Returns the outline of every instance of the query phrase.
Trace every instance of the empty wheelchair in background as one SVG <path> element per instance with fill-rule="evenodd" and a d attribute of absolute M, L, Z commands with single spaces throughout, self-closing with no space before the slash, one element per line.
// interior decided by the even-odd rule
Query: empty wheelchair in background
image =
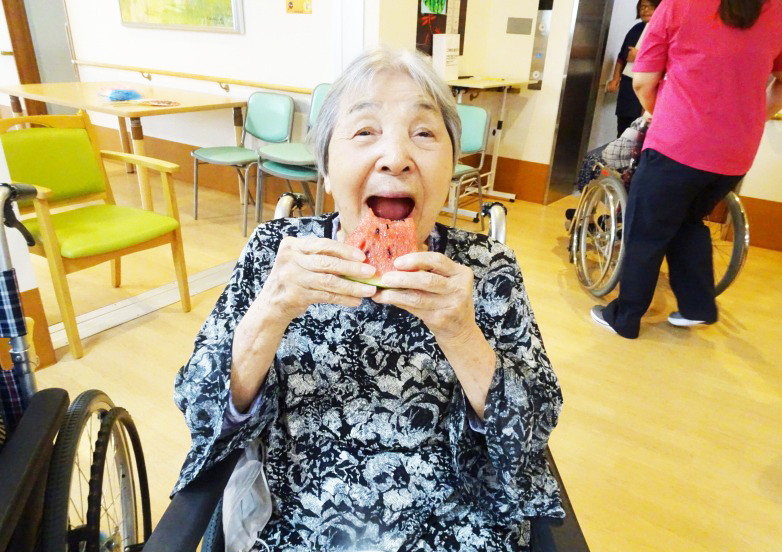
<path fill-rule="evenodd" d="M 190 484 L 175 495 L 142 552 L 196 552 L 200 542 L 201 552 L 225 552 L 222 522 L 222 499 L 223 491 L 242 452 L 239 449 L 194 479 Z M 558 481 L 561 494 L 562 506 L 566 513 L 565 519 L 540 517 L 531 519 L 531 552 L 590 552 L 587 544 L 551 453 L 548 447 L 543 451 L 552 474 Z M 501 203 L 483 204 L 483 216 L 490 216 L 489 235 L 504 244 L 506 233 L 505 229 L 506 209 Z M 284 193 L 275 207 L 274 219 L 288 217 L 307 203 L 303 194 Z"/>
<path fill-rule="evenodd" d="M 627 192 L 622 178 L 618 173 L 603 165 L 598 164 L 600 175 L 588 183 L 584 188 L 574 214 L 566 225 L 570 234 L 569 245 L 569 259 L 574 265 L 580 284 L 595 297 L 601 297 L 612 291 L 620 279 L 624 252 L 622 237 L 622 218 L 627 202 Z M 730 192 L 712 211 L 704 220 L 711 232 L 713 248 L 715 293 L 719 295 L 734 281 L 745 262 L 749 246 L 749 228 L 746 213 L 736 192 Z"/>
<path fill-rule="evenodd" d="M 145 464 L 138 434 L 128 411 L 114 405 L 102 391 L 92 390 L 83 392 L 69 405 L 68 394 L 62 388 L 37 391 L 26 337 L 27 329 L 5 234 L 5 225 L 19 230 L 30 244 L 32 237 L 16 218 L 12 202 L 28 200 L 37 193 L 33 186 L 0 184 L 0 211 L 3 223 L 0 227 L 0 312 L 0 335 L 11 340 L 12 368 L 0 370 L 0 502 L 0 551 L 78 552 L 131 551 L 139 548 L 151 532 L 151 511 Z"/>

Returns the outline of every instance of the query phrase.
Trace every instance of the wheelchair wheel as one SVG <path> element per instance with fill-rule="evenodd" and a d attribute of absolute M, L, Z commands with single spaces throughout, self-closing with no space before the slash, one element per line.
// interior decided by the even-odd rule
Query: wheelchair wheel
<path fill-rule="evenodd" d="M 713 259 L 715 282 L 715 295 L 721 294 L 733 282 L 740 271 L 746 259 L 749 245 L 749 227 L 745 211 L 737 194 L 730 192 L 703 221 L 711 231 L 713 250 Z"/>
<path fill-rule="evenodd" d="M 124 408 L 113 408 L 103 416 L 97 438 L 89 483 L 86 524 L 91 535 L 91 543 L 97 542 L 97 546 L 86 546 L 86 552 L 122 551 L 133 545 L 145 542 L 151 533 L 151 512 L 146 469 L 139 437 L 133 420 Z"/>
<path fill-rule="evenodd" d="M 86 550 L 90 543 L 87 528 L 87 502 L 92 461 L 102 418 L 114 405 L 102 391 L 90 390 L 80 394 L 70 406 L 56 440 L 48 473 L 42 519 L 41 548 L 42 552 L 72 552 Z"/>
<path fill-rule="evenodd" d="M 574 217 L 572 226 L 571 253 L 579 280 L 584 287 L 595 297 L 601 297 L 610 292 L 619 280 L 624 249 L 622 242 L 622 216 L 626 208 L 627 196 L 623 183 L 614 176 L 604 176 L 588 185 L 584 191 L 584 196 Z"/>

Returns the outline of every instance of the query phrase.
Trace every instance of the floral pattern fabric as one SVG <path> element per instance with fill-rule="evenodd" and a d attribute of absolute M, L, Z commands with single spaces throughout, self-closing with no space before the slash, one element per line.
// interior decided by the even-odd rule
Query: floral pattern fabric
<path fill-rule="evenodd" d="M 336 215 L 275 220 L 258 227 L 245 247 L 229 283 L 197 337 L 193 355 L 176 377 L 175 400 L 192 432 L 192 445 L 174 492 L 182 488 L 199 473 L 233 451 L 259 438 L 263 444 L 264 466 L 274 505 L 271 519 L 259 536 L 256 550 L 307 551 L 528 551 L 530 516 L 562 516 L 557 483 L 548 471 L 543 453 L 562 406 L 559 384 L 547 358 L 514 254 L 509 248 L 486 237 L 438 225 L 429 247 L 474 270 L 475 320 L 497 354 L 497 366 L 486 401 L 483 434 L 469 428 L 469 405 L 451 367 L 426 325 L 406 311 L 366 299 L 356 308 L 325 304 L 314 305 L 288 326 L 262 388 L 260 408 L 232 433 L 220 432 L 228 404 L 233 330 L 265 283 L 283 236 L 332 236 Z"/>

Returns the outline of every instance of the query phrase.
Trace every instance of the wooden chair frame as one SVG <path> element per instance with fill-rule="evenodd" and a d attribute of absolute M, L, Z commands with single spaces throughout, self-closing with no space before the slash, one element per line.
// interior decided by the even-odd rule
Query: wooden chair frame
<path fill-rule="evenodd" d="M 183 312 L 189 312 L 191 307 L 180 223 L 175 230 L 149 241 L 107 253 L 73 259 L 63 257 L 53 224 L 51 210 L 92 201 L 102 201 L 107 204 L 116 205 L 103 160 L 111 160 L 159 171 L 165 200 L 167 215 L 180 222 L 172 174 L 180 169 L 177 164 L 142 156 L 120 152 L 100 151 L 94 129 L 86 112 L 80 111 L 76 116 L 34 116 L 0 119 L 0 134 L 7 132 L 13 127 L 18 125 L 56 128 L 85 129 L 103 178 L 106 191 L 61 201 L 51 201 L 52 190 L 36 185 L 38 192 L 32 206 L 19 207 L 22 215 L 34 212 L 39 222 L 41 242 L 30 248 L 31 252 L 47 259 L 58 304 L 69 343 L 70 352 L 74 358 L 83 357 L 83 350 L 79 335 L 69 287 L 66 279 L 67 275 L 107 261 L 111 262 L 111 277 L 113 288 L 121 285 L 121 256 L 167 244 L 171 246 Z"/>

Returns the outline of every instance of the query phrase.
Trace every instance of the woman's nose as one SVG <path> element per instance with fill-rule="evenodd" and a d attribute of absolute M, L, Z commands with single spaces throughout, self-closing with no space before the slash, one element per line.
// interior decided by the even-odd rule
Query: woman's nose
<path fill-rule="evenodd" d="M 382 148 L 376 164 L 377 168 L 381 171 L 393 175 L 398 175 L 411 171 L 414 165 L 411 154 L 411 146 L 409 137 L 384 134 L 383 138 L 378 145 Z"/>

